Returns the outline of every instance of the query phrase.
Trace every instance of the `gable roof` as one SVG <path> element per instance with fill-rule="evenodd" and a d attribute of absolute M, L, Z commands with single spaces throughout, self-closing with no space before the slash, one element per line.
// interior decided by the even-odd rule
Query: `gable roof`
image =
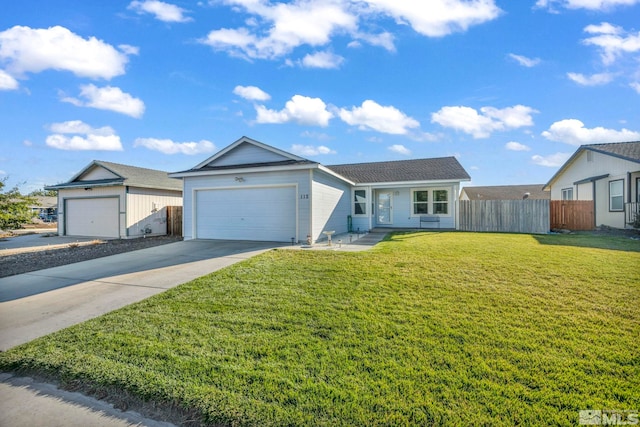
<path fill-rule="evenodd" d="M 640 163 L 640 141 L 636 142 L 609 143 L 601 144 L 597 144 L 583 145 L 581 148 L 609 155 L 630 161 Z"/>
<path fill-rule="evenodd" d="M 462 190 L 470 200 L 522 200 L 528 194 L 526 198 L 534 200 L 543 199 L 549 200 L 550 196 L 548 192 L 543 191 L 544 184 L 530 184 L 528 185 L 513 185 L 491 186 L 480 186 L 464 187 Z"/>
<path fill-rule="evenodd" d="M 459 181 L 470 180 L 469 175 L 454 157 L 377 162 L 325 166 L 318 163 L 270 146 L 247 137 L 243 137 L 194 167 L 186 171 L 171 173 L 172 177 L 179 178 L 204 174 L 225 174 L 232 170 L 245 169 L 253 169 L 254 171 L 306 169 L 319 169 L 351 184 L 378 183 L 418 182 L 433 181 Z"/>
<path fill-rule="evenodd" d="M 589 144 L 580 146 L 576 151 L 560 168 L 544 186 L 545 191 L 550 191 L 550 185 L 570 166 L 581 153 L 585 151 L 591 151 L 596 152 L 632 162 L 640 163 L 640 141 L 634 141 L 630 142 L 605 143 L 597 144 Z"/>
<path fill-rule="evenodd" d="M 85 187 L 114 186 L 123 185 L 137 187 L 182 191 L 182 182 L 169 177 L 167 172 L 163 171 L 126 165 L 104 161 L 94 160 L 66 183 L 45 187 L 48 190 L 56 190 L 66 188 Z M 97 168 L 102 168 L 114 175 L 116 175 L 112 178 L 108 178 L 91 180 L 80 180 L 84 176 Z"/>
<path fill-rule="evenodd" d="M 231 144 L 189 170 L 171 173 L 170 176 L 177 178 L 205 172 L 213 173 L 239 169 L 255 169 L 270 168 L 293 167 L 299 166 L 303 168 L 318 167 L 319 163 L 303 158 L 244 136 Z"/>
<path fill-rule="evenodd" d="M 228 168 L 235 167 L 248 167 L 256 165 L 270 164 L 274 163 L 291 164 L 302 162 L 303 163 L 315 163 L 308 160 L 285 151 L 268 145 L 247 137 L 243 136 L 230 145 L 210 157 L 193 168 L 192 170 L 207 168 L 211 169 L 223 166 L 216 165 L 216 161 L 220 160 L 239 147 L 245 145 L 249 145 L 257 148 L 270 155 L 269 161 L 258 163 L 236 164 L 223 165 Z"/>
<path fill-rule="evenodd" d="M 397 182 L 426 181 L 465 180 L 470 180 L 470 177 L 455 157 L 391 161 L 352 164 L 330 165 L 325 167 L 356 183 L 374 183 Z"/>

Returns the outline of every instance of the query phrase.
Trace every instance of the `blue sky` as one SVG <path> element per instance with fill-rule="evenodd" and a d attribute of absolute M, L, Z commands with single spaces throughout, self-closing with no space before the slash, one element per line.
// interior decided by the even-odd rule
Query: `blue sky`
<path fill-rule="evenodd" d="M 322 163 L 335 164 L 450 156 L 456 156 L 472 177 L 471 185 L 493 185 L 545 183 L 580 144 L 640 140 L 640 0 L 429 0 L 303 0 L 283 2 L 266 0 L 155 1 L 86 1 L 36 0 L 4 4 L 0 19 L 0 175 L 25 192 L 66 181 L 94 159 L 170 171 L 187 170 L 244 135 Z"/>

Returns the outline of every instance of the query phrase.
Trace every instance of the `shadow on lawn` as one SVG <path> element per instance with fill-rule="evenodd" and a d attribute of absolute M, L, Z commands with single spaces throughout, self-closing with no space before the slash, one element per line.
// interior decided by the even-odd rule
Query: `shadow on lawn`
<path fill-rule="evenodd" d="M 635 235 L 631 234 L 627 236 L 621 236 L 603 235 L 592 233 L 580 233 L 576 234 L 560 235 L 555 234 L 543 235 L 532 235 L 540 244 L 547 245 L 569 246 L 580 247 L 584 247 L 632 252 L 640 252 L 640 234 Z"/>

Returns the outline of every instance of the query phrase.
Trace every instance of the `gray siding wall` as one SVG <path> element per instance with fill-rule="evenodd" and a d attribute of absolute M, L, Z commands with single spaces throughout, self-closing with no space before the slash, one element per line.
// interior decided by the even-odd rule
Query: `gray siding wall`
<path fill-rule="evenodd" d="M 348 232 L 347 216 L 351 214 L 351 206 L 350 202 L 351 192 L 351 186 L 348 184 L 326 173 L 315 170 L 313 174 L 312 203 L 313 207 L 312 228 L 312 241 L 325 240 L 326 236 L 321 233 L 324 231 L 334 231 L 338 234 Z"/>
<path fill-rule="evenodd" d="M 258 187 L 267 185 L 296 184 L 298 189 L 298 240 L 303 240 L 311 232 L 310 223 L 310 206 L 311 198 L 310 173 L 308 169 L 298 171 L 271 172 L 249 173 L 233 173 L 226 175 L 214 175 L 184 178 L 183 209 L 183 232 L 185 241 L 194 238 L 194 213 L 195 205 L 194 194 L 195 190 L 222 188 Z M 241 175 L 244 182 L 238 182 L 234 179 Z"/>
<path fill-rule="evenodd" d="M 409 188 L 393 188 L 377 189 L 373 191 L 373 206 L 374 206 L 372 226 L 378 227 L 420 228 L 420 215 L 413 215 L 412 190 L 447 190 L 449 198 L 449 210 L 448 214 L 440 215 L 440 228 L 457 228 L 457 201 L 458 183 L 455 184 L 444 184 L 433 186 L 413 186 Z M 392 224 L 382 224 L 378 222 L 378 211 L 377 200 L 378 194 L 383 192 L 391 192 L 393 199 L 392 220 Z M 432 224 L 427 224 L 426 227 L 432 227 Z M 429 208 L 431 213 L 431 204 Z"/>

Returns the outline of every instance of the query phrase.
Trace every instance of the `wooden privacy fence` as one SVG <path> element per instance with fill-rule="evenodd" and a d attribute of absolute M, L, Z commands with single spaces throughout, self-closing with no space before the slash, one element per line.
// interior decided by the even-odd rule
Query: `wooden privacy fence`
<path fill-rule="evenodd" d="M 466 200 L 459 202 L 460 224 L 460 229 L 464 231 L 483 232 L 501 232 L 544 234 L 550 232 L 550 217 L 549 200 Z"/>
<path fill-rule="evenodd" d="M 595 226 L 594 209 L 594 201 L 575 201 L 553 200 L 550 205 L 551 215 L 551 229 L 566 229 L 575 231 L 582 230 L 593 230 Z"/>
<path fill-rule="evenodd" d="M 182 218 L 183 210 L 182 206 L 167 206 L 167 235 L 176 236 L 182 236 Z"/>

